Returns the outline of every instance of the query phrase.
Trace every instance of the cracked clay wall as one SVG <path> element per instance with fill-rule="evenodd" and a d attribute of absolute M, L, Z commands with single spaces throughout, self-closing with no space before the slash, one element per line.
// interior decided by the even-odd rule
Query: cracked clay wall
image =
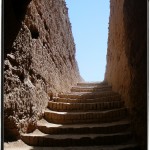
<path fill-rule="evenodd" d="M 110 0 L 110 8 L 109 31 L 108 45 L 107 56 L 107 63 L 105 76 L 105 80 L 107 80 L 110 85 L 112 85 L 114 91 L 116 91 L 120 93 L 127 107 L 129 108 L 134 131 L 139 144 L 141 145 L 143 149 L 146 149 L 147 137 L 147 1 L 135 0 Z"/>
<path fill-rule="evenodd" d="M 71 27 L 68 16 L 68 11 L 64 0 L 5 0 L 4 3 L 4 131 L 5 139 L 12 140 L 19 138 L 19 132 L 31 132 L 36 126 L 36 121 L 42 116 L 42 111 L 46 106 L 50 96 L 55 95 L 61 92 L 65 92 L 69 91 L 70 87 L 81 80 L 78 69 L 77 63 L 75 57 L 75 46 L 72 34 Z"/>

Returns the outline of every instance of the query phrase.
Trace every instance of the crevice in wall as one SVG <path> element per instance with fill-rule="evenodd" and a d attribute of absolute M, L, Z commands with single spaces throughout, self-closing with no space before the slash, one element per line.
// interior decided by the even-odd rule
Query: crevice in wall
<path fill-rule="evenodd" d="M 29 29 L 30 30 L 32 39 L 38 39 L 39 37 L 39 32 L 36 26 L 32 25 L 31 25 Z"/>

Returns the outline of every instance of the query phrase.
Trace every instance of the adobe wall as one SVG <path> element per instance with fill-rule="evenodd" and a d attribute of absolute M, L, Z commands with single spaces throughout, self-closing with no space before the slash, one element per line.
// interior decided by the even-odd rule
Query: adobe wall
<path fill-rule="evenodd" d="M 17 139 L 19 136 L 19 132 L 31 132 L 36 126 L 36 121 L 42 116 L 42 111 L 47 105 L 50 96 L 62 92 L 68 92 L 71 86 L 74 85 L 81 80 L 78 69 L 77 63 L 75 57 L 75 47 L 74 40 L 72 35 L 71 26 L 68 16 L 68 10 L 64 0 L 5 0 L 4 3 L 4 69 L 4 119 L 5 139 Z"/>
<path fill-rule="evenodd" d="M 114 91 L 116 91 L 120 93 L 126 105 L 130 110 L 131 118 L 133 123 L 133 127 L 139 143 L 146 147 L 142 149 L 146 149 L 147 137 L 147 4 L 146 0 L 142 1 L 138 0 L 110 0 L 110 8 L 109 31 L 108 45 L 107 56 L 107 63 L 105 76 L 105 80 L 107 80 L 110 85 L 112 85 Z"/>

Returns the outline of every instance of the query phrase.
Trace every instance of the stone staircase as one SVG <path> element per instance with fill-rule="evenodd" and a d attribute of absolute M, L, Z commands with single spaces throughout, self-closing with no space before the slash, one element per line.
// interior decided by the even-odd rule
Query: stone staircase
<path fill-rule="evenodd" d="M 139 148 L 135 143 L 133 135 L 131 129 L 130 121 L 128 118 L 128 113 L 123 101 L 122 102 L 119 94 L 112 91 L 110 86 L 104 82 L 99 83 L 79 83 L 74 88 L 73 86 L 70 93 L 60 94 L 55 98 L 51 101 L 48 102 L 48 106 L 44 113 L 44 118 L 37 123 L 37 129 L 33 133 L 21 135 L 21 139 L 27 144 L 31 146 L 52 147 L 81 147 L 94 146 L 100 146 L 99 150 L 100 149 L 105 150 L 109 149 L 116 150 L 131 150 L 133 149 L 138 150 Z"/>

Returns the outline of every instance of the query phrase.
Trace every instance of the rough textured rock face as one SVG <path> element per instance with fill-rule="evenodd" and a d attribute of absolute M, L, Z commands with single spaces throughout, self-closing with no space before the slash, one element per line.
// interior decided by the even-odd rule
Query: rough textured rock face
<path fill-rule="evenodd" d="M 107 61 L 107 65 L 106 69 L 105 78 L 108 82 L 108 83 L 112 85 L 114 90 L 120 93 L 125 101 L 126 104 L 129 108 L 131 112 L 131 115 L 135 132 L 140 144 L 143 146 L 143 149 L 146 149 L 147 137 L 147 20 L 147 4 L 146 0 L 142 1 L 138 0 L 110 0 L 110 10 L 109 35 L 108 44 Z"/>
<path fill-rule="evenodd" d="M 21 0 L 5 0 L 4 4 L 5 10 L 4 14 L 5 19 L 4 21 L 5 25 L 4 44 L 4 126 L 5 138 L 15 139 L 19 137 L 19 132 L 31 132 L 36 126 L 36 120 L 42 116 L 42 109 L 46 107 L 49 96 L 51 96 L 61 92 L 67 92 L 71 86 L 81 80 L 78 70 L 78 67 L 75 58 L 75 48 L 74 41 L 72 36 L 71 27 L 68 16 L 68 12 L 64 0 Z"/>

